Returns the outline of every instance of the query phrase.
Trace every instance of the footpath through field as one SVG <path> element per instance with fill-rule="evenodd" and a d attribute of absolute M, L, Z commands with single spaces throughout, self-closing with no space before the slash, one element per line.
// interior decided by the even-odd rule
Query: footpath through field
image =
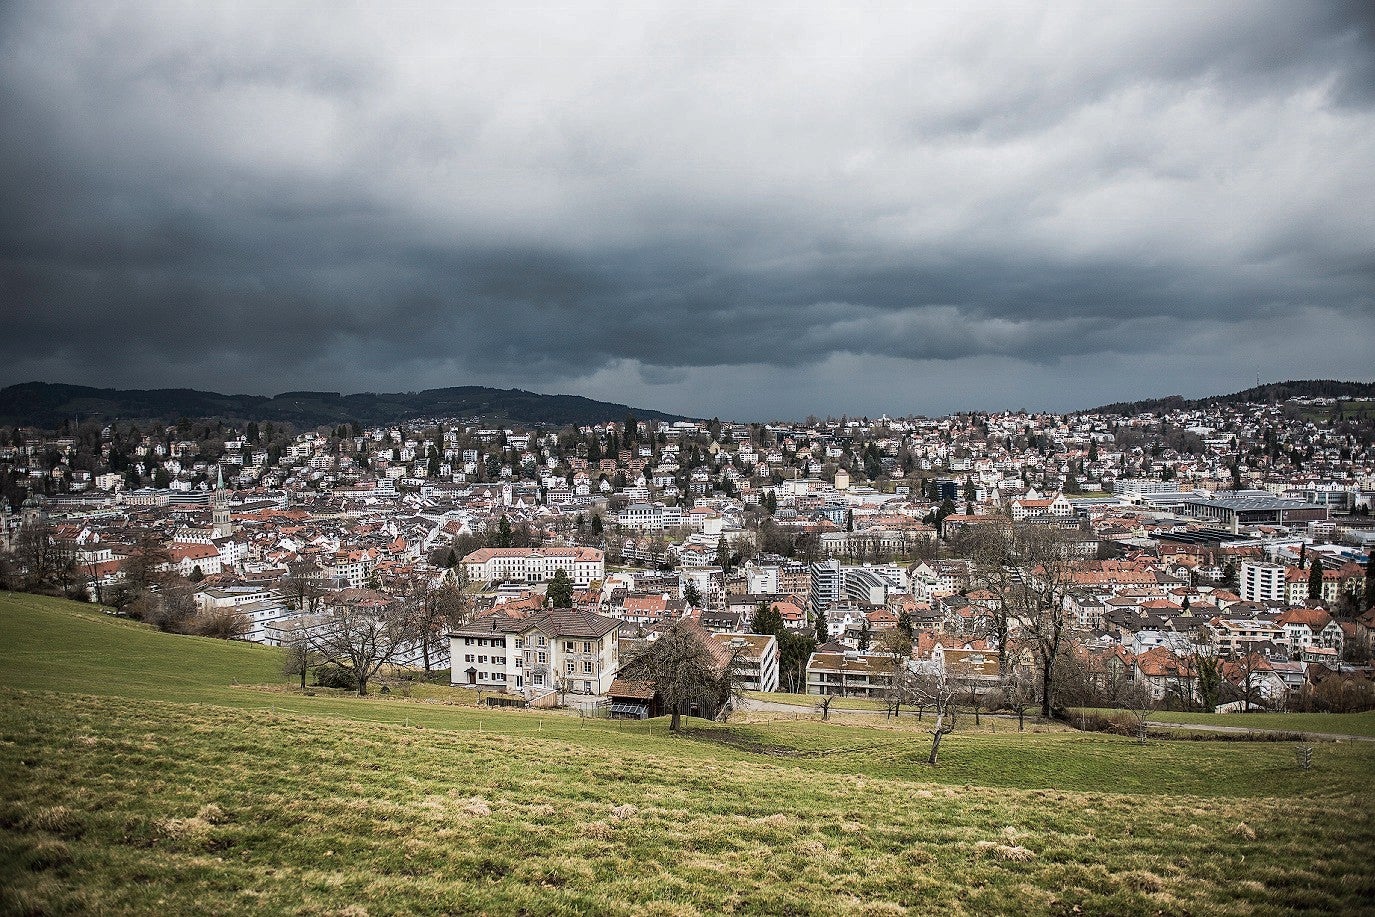
<path fill-rule="evenodd" d="M 1291 735 L 1300 733 L 1307 738 L 1323 740 L 1342 741 L 1375 742 L 1375 737 L 1345 733 L 1336 733 L 1316 732 L 1300 729 L 1278 729 L 1192 723 L 1176 723 L 1152 720 L 1147 724 L 1153 728 L 1172 728 L 1220 733 L 1270 735 Z"/>
<path fill-rule="evenodd" d="M 1301 734 L 1314 740 L 1375 742 L 1375 737 L 1348 733 L 1318 732 L 1306 729 L 1289 729 L 1211 724 L 1170 722 L 1152 719 L 1148 725 L 1153 728 L 1191 730 L 1229 734 L 1286 735 Z M 764 700 L 758 697 L 748 697 L 741 700 L 741 710 L 756 712 L 792 713 L 796 714 L 809 712 L 815 708 L 796 703 Z M 832 708 L 832 714 L 886 716 L 886 709 L 879 708 Z M 983 718 L 1015 721 L 1017 717 L 1004 714 L 985 714 Z M 903 716 L 908 715 L 909 711 L 903 710 Z M 911 711 L 912 717 L 917 715 L 915 711 Z"/>

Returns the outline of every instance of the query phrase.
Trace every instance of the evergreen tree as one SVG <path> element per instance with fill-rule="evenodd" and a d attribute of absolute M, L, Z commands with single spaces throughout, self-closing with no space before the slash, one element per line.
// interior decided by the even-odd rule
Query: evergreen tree
<path fill-rule="evenodd" d="M 702 598 L 699 590 L 694 581 L 689 580 L 682 593 L 683 600 L 690 606 L 697 607 L 701 605 Z"/>
<path fill-rule="evenodd" d="M 779 636 L 783 631 L 784 625 L 782 617 L 777 607 L 761 601 L 755 609 L 750 626 L 750 633 L 764 635 L 770 635 Z"/>
<path fill-rule="evenodd" d="M 1310 564 L 1310 574 L 1308 584 L 1308 598 L 1311 600 L 1321 599 L 1323 582 L 1323 570 L 1322 565 L 1319 559 L 1315 557 Z"/>
<path fill-rule="evenodd" d="M 564 569 L 560 567 L 556 571 L 546 590 L 546 601 L 554 608 L 573 608 L 573 584 Z"/>
<path fill-rule="evenodd" d="M 499 521 L 495 547 L 503 548 L 507 548 L 511 547 L 513 538 L 511 525 L 508 518 L 503 514 Z"/>

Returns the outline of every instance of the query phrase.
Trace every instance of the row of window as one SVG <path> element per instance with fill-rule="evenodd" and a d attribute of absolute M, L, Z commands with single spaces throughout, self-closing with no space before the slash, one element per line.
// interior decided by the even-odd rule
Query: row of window
<path fill-rule="evenodd" d="M 464 656 L 464 662 L 485 665 L 489 663 L 489 657 L 484 655 L 475 656 L 471 653 Z M 490 664 L 504 666 L 506 663 L 506 658 L 502 656 L 492 656 L 490 659 Z"/>
<path fill-rule="evenodd" d="M 484 638 L 464 637 L 464 646 L 483 646 L 506 647 L 505 637 Z M 581 641 L 581 653 L 590 654 L 597 651 L 598 643 L 591 641 Z M 548 646 L 546 637 L 542 635 L 537 635 L 532 638 L 532 645 L 542 648 Z M 564 652 L 569 653 L 578 652 L 576 641 L 564 640 L 563 645 Z M 524 638 L 515 636 L 513 646 L 518 649 L 523 648 L 525 643 Z"/>

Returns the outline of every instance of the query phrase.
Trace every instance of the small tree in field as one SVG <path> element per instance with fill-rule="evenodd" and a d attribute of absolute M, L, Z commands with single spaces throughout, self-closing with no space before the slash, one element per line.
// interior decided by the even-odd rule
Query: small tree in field
<path fill-rule="evenodd" d="M 286 653 L 283 660 L 283 674 L 289 677 L 299 678 L 302 691 L 306 689 L 308 672 L 320 662 L 318 654 L 312 649 L 308 628 L 303 624 L 297 627 L 285 649 Z"/>
<path fill-rule="evenodd" d="M 1018 732 L 1024 731 L 1025 715 L 1026 711 L 1035 705 L 1037 700 L 1036 680 L 1027 672 L 1019 670 L 1009 675 L 1004 681 L 1002 687 L 1002 706 L 1018 714 Z"/>
<path fill-rule="evenodd" d="M 834 696 L 829 694 L 823 696 L 816 705 L 816 709 L 821 715 L 823 722 L 828 720 L 831 706 Z"/>
<path fill-rule="evenodd" d="M 956 684 L 943 670 L 919 676 L 914 682 L 914 689 L 934 710 L 936 717 L 930 732 L 933 738 L 928 764 L 935 766 L 938 762 L 939 749 L 944 736 L 954 731 Z"/>
<path fill-rule="evenodd" d="M 1136 730 L 1139 744 L 1145 745 L 1148 737 L 1150 716 L 1155 712 L 1155 701 L 1146 685 L 1134 681 L 1124 692 L 1122 698 L 1123 705 L 1134 717 L 1136 721 Z"/>

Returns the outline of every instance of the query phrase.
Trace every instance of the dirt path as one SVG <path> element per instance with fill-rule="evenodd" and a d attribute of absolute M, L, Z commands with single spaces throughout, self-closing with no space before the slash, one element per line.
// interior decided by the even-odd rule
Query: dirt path
<path fill-rule="evenodd" d="M 1302 730 L 1274 729 L 1208 724 L 1175 723 L 1151 720 L 1148 725 L 1153 728 L 1172 728 L 1234 734 L 1290 735 L 1300 733 L 1306 737 L 1321 740 L 1368 742 L 1375 742 L 1375 737 L 1340 733 L 1324 733 Z"/>

